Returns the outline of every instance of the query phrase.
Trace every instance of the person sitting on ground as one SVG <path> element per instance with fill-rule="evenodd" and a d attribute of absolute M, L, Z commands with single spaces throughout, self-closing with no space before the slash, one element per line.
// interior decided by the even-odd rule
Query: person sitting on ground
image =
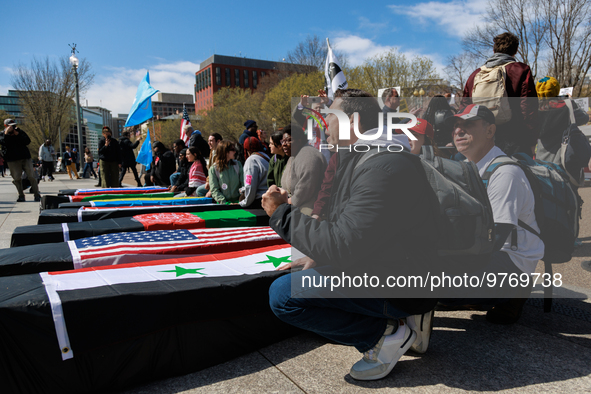
<path fill-rule="evenodd" d="M 248 207 L 254 209 L 261 208 L 261 200 L 262 196 L 267 190 L 266 181 L 266 177 L 269 167 L 269 157 L 263 151 L 263 147 L 260 141 L 256 138 L 252 137 L 248 137 L 244 143 L 244 147 L 247 157 L 244 167 L 244 198 L 240 200 L 240 206 L 244 208 Z"/>
<path fill-rule="evenodd" d="M 183 148 L 179 153 L 179 157 L 178 166 L 177 170 L 180 176 L 177 176 L 174 184 L 170 186 L 170 191 L 175 193 L 180 191 L 184 191 L 188 187 L 189 181 L 189 170 L 191 166 L 191 163 L 189 163 L 186 156 L 187 148 Z"/>
<path fill-rule="evenodd" d="M 178 139 L 173 142 L 173 152 L 175 157 L 176 165 L 176 170 L 170 177 L 170 181 L 171 185 L 175 185 L 177 183 L 177 179 L 180 175 L 180 152 L 184 149 L 186 148 L 184 141 L 182 139 Z"/>
<path fill-rule="evenodd" d="M 323 175 L 327 165 L 324 156 L 317 150 L 309 145 L 305 134 L 301 129 L 297 128 L 292 129 L 290 124 L 283 129 L 284 133 L 282 143 L 282 147 L 286 155 L 290 156 L 288 160 L 281 179 L 282 189 L 285 189 L 290 197 L 290 203 L 299 208 L 304 214 L 311 215 L 314 203 L 315 202 L 322 183 Z"/>
<path fill-rule="evenodd" d="M 283 131 L 279 131 L 272 134 L 269 143 L 270 151 L 273 156 L 271 158 L 269 164 L 269 168 L 267 176 L 267 188 L 274 184 L 281 188 L 281 178 L 289 157 L 284 151 L 282 147 L 281 141 L 283 138 Z"/>
<path fill-rule="evenodd" d="M 153 185 L 166 187 L 170 186 L 170 177 L 176 168 L 174 154 L 166 148 L 164 144 L 156 140 L 153 144 L 153 148 L 154 156 L 150 170 L 150 179 Z"/>
<path fill-rule="evenodd" d="M 212 133 L 208 138 L 208 143 L 210 150 L 207 169 L 208 171 L 213 163 L 216 152 L 216 149 L 219 142 L 222 141 L 222 136 L 218 133 Z M 207 173 L 206 183 L 198 188 L 196 192 L 198 197 L 211 197 L 208 172 Z"/>
<path fill-rule="evenodd" d="M 195 147 L 189 147 L 186 152 L 187 161 L 191 164 L 188 175 L 188 185 L 185 189 L 185 196 L 196 196 L 196 192 L 197 188 L 206 183 L 206 178 L 206 164 L 204 159 L 201 155 L 201 153 L 199 149 Z"/>
<path fill-rule="evenodd" d="M 321 279 L 327 275 L 356 272 L 372 273 L 384 264 L 390 273 L 402 271 L 429 263 L 437 263 L 435 212 L 436 207 L 430 203 L 431 188 L 421 169 L 419 158 L 408 153 L 384 152 L 360 163 L 364 153 L 343 149 L 339 151 L 339 160 L 327 219 L 321 222 L 305 215 L 299 208 L 289 205 L 286 192 L 273 185 L 263 197 L 263 207 L 270 216 L 269 225 L 287 242 L 308 257 L 294 260 L 282 268 L 303 267 L 301 271 L 295 271 L 276 280 L 269 289 L 270 308 L 281 320 L 342 344 L 355 347 L 364 356 L 350 369 L 350 377 L 359 380 L 374 380 L 382 378 L 390 373 L 399 359 L 411 346 L 417 351 L 425 353 L 429 341 L 431 312 L 437 300 L 425 298 L 416 299 L 389 297 L 391 289 L 384 293 L 378 287 L 362 286 L 349 292 L 342 287 L 307 286 L 302 278 Z M 349 130 L 340 130 L 338 118 L 332 113 L 327 116 L 327 139 L 329 144 L 349 147 L 357 142 L 358 137 L 353 131 L 355 127 L 369 135 L 379 134 L 377 116 L 381 112 L 376 99 L 366 92 L 355 89 L 335 91 L 335 100 L 329 109 L 343 111 L 351 120 L 358 119 L 358 125 L 351 121 Z M 350 131 L 350 139 L 339 138 L 340 131 L 344 134 Z M 360 116 L 353 118 L 353 112 L 358 112 Z M 416 324 L 424 319 L 425 325 Z"/>
<path fill-rule="evenodd" d="M 220 141 L 217 146 L 215 158 L 213 164 L 210 165 L 209 172 L 210 191 L 213 199 L 219 204 L 237 204 L 239 201 L 240 193 L 239 189 L 243 186 L 243 168 L 241 163 L 235 159 L 236 153 L 236 147 L 229 141 Z"/>
<path fill-rule="evenodd" d="M 544 243 L 539 237 L 521 226 L 521 222 L 535 231 L 540 232 L 534 211 L 535 199 L 531 186 L 524 171 L 518 165 L 505 165 L 499 167 L 488 180 L 487 193 L 491 204 L 496 234 L 494 253 L 485 267 L 472 275 L 478 275 L 484 272 L 491 273 L 516 274 L 519 278 L 522 273 L 529 275 L 535 272 L 537 264 L 544 254 Z M 452 126 L 452 135 L 456 149 L 477 166 L 482 177 L 497 157 L 506 156 L 502 150 L 495 145 L 495 116 L 486 106 L 471 104 L 448 120 Z M 518 286 L 503 288 L 505 298 L 479 299 L 462 298 L 440 300 L 444 305 L 482 305 L 493 308 L 487 313 L 487 320 L 494 323 L 508 324 L 516 322 L 519 318 L 526 300 L 529 296 L 532 280 L 529 288 Z"/>
<path fill-rule="evenodd" d="M 204 158 L 210 156 L 210 147 L 203 137 L 201 131 L 192 129 L 194 128 L 189 125 L 184 125 L 186 135 L 189 135 L 190 137 L 188 144 L 188 147 L 196 147 L 200 152 L 200 156 Z"/>

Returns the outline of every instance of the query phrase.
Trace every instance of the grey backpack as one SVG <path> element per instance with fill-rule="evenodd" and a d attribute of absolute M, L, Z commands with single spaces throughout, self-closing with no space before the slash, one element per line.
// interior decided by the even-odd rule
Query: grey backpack
<path fill-rule="evenodd" d="M 439 239 L 437 247 L 439 256 L 452 256 L 456 258 L 467 256 L 471 261 L 476 256 L 482 257 L 483 262 L 492 253 L 494 241 L 494 223 L 491 205 L 485 188 L 475 163 L 455 161 L 434 156 L 432 146 L 423 146 L 420 163 L 433 192 L 431 201 L 437 206 L 439 214 L 436 221 L 438 228 Z M 359 166 L 367 160 L 378 154 L 377 150 L 370 150 L 360 159 L 355 168 Z M 398 154 L 407 154 L 416 159 L 414 155 L 404 152 Z"/>

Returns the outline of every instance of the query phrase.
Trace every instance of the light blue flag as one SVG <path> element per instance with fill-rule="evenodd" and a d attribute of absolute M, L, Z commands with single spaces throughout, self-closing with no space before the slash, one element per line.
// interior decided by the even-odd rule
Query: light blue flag
<path fill-rule="evenodd" d="M 137 163 L 145 165 L 146 170 L 150 170 L 152 159 L 152 147 L 149 129 L 147 129 L 147 136 L 141 147 L 136 159 Z"/>
<path fill-rule="evenodd" d="M 151 102 L 151 96 L 152 96 L 159 91 L 151 86 L 149 82 L 149 73 L 148 71 L 143 80 L 139 84 L 135 99 L 124 127 L 136 126 L 153 117 Z"/>

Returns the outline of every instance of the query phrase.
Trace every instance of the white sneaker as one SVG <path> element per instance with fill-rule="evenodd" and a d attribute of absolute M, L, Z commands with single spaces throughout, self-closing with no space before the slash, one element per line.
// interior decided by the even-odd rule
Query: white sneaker
<path fill-rule="evenodd" d="M 42 182 L 43 180 L 45 183 L 46 180 L 44 175 L 42 178 Z"/>
<path fill-rule="evenodd" d="M 363 358 L 352 366 L 350 373 L 351 377 L 357 380 L 375 380 L 380 379 L 388 375 L 402 355 L 407 351 L 416 339 L 416 333 L 402 320 L 398 320 L 398 329 L 393 333 L 395 322 L 390 320 L 382 337 L 378 343 L 371 349 L 363 354 Z"/>
<path fill-rule="evenodd" d="M 406 320 L 408 325 L 417 335 L 416 339 L 410 348 L 414 352 L 422 354 L 426 352 L 429 344 L 430 338 L 432 331 L 433 324 L 434 310 L 423 314 L 410 316 Z"/>

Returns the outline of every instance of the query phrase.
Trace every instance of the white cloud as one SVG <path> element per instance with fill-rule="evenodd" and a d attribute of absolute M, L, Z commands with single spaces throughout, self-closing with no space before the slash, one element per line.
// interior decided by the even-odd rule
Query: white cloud
<path fill-rule="evenodd" d="M 338 51 L 344 53 L 347 57 L 349 66 L 357 66 L 363 63 L 368 58 L 387 51 L 391 50 L 394 46 L 385 46 L 377 44 L 371 40 L 354 35 L 349 34 L 347 35 L 337 36 L 334 40 L 334 46 Z"/>
<path fill-rule="evenodd" d="M 434 1 L 418 3 L 408 6 L 390 5 L 389 7 L 394 13 L 407 16 L 413 18 L 422 24 L 433 24 L 441 26 L 448 34 L 460 37 L 468 30 L 483 21 L 484 12 L 488 4 L 488 0 L 474 0 L 470 1 L 464 0 L 454 0 L 450 2 L 444 2 Z"/>
<path fill-rule="evenodd" d="M 148 69 L 109 68 L 103 74 L 95 76 L 95 82 L 86 94 L 85 98 L 90 106 L 101 106 L 110 110 L 115 117 L 119 113 L 128 113 L 134 100 L 138 85 L 145 75 Z M 199 71 L 199 63 L 186 62 L 164 63 L 149 67 L 150 77 L 150 84 L 161 92 L 190 94 L 194 93 L 195 72 Z"/>

